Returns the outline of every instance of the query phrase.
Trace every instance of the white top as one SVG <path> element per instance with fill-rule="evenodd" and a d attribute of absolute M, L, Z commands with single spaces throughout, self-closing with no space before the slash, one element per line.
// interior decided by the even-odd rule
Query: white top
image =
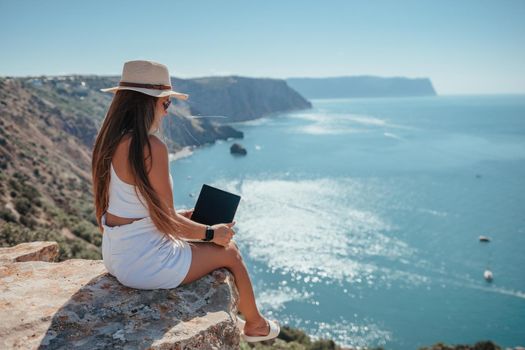
<path fill-rule="evenodd" d="M 142 218 L 150 216 L 146 201 L 137 188 L 137 193 L 135 193 L 135 186 L 127 183 L 121 180 L 116 173 L 111 162 L 111 172 L 109 188 L 109 200 L 107 212 L 108 212 L 114 215 L 126 218 Z M 171 174 L 169 174 L 171 187 L 173 188 L 173 180 Z"/>

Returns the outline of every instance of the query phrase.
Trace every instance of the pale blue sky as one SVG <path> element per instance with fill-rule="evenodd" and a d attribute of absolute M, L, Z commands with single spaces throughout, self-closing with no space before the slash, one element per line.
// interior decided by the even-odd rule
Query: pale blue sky
<path fill-rule="evenodd" d="M 123 62 L 134 59 L 148 59 L 167 64 L 173 77 L 190 77 L 233 74 L 256 77 L 319 77 L 351 75 L 430 77 L 439 94 L 474 93 L 525 93 L 525 0 L 465 1 L 306 1 L 193 1 L 58 1 L 0 0 L 0 76 L 52 75 L 77 73 L 82 74 L 120 75 Z"/>

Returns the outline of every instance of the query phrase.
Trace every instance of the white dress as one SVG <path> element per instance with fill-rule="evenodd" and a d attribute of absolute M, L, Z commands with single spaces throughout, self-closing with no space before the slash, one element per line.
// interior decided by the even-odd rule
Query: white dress
<path fill-rule="evenodd" d="M 166 289 L 178 287 L 187 274 L 191 264 L 192 254 L 190 245 L 184 240 L 171 240 L 158 230 L 151 219 L 148 209 L 141 203 L 134 190 L 134 186 L 124 182 L 119 178 L 111 163 L 111 176 L 109 188 L 109 204 L 107 212 L 123 217 L 132 218 L 142 218 L 129 224 L 111 227 L 106 225 L 106 213 L 102 217 L 103 234 L 102 245 L 102 252 L 104 265 L 110 274 L 114 276 L 124 285 L 132 288 L 143 289 Z M 137 188 L 141 200 L 146 203 L 140 193 Z M 170 173 L 170 182 L 173 187 L 173 181 Z"/>

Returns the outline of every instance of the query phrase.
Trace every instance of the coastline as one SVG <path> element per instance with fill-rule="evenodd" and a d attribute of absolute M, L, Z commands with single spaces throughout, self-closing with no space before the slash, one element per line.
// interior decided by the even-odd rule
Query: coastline
<path fill-rule="evenodd" d="M 193 154 L 193 151 L 194 147 L 190 146 L 184 146 L 182 149 L 173 153 L 169 153 L 169 162 L 175 161 L 189 156 Z"/>

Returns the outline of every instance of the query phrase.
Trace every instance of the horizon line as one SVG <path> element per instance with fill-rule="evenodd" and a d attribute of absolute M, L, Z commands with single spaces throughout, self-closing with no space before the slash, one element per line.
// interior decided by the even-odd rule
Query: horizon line
<path fill-rule="evenodd" d="M 211 75 L 205 76 L 179 77 L 170 75 L 171 78 L 186 80 L 209 78 L 234 77 L 257 79 L 267 79 L 282 80 L 286 81 L 288 79 L 325 79 L 334 78 L 357 77 L 374 77 L 386 79 L 398 78 L 413 79 L 429 79 L 433 86 L 432 78 L 428 77 L 420 77 L 414 78 L 402 76 L 384 76 L 367 74 L 355 75 L 328 76 L 320 77 L 292 77 L 282 78 L 258 76 L 250 76 L 234 74 L 230 75 Z M 121 74 L 112 75 L 114 74 L 74 73 L 61 73 L 59 74 L 22 75 L 0 75 L 0 78 L 25 78 L 60 77 L 85 76 L 92 77 L 120 77 Z M 450 92 L 437 94 L 434 96 L 461 95 L 524 95 L 525 91 L 509 91 L 507 92 Z M 433 95 L 425 95 L 429 97 Z"/>

